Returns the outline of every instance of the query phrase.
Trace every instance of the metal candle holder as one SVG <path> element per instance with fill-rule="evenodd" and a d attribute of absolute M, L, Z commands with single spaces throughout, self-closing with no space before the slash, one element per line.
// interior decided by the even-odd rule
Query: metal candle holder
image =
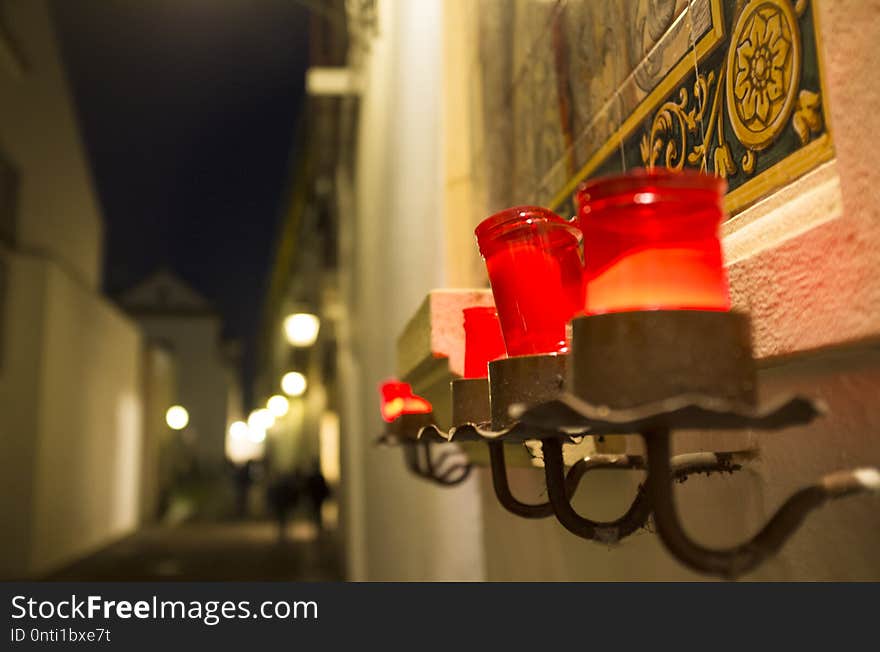
<path fill-rule="evenodd" d="M 555 400 L 510 406 L 511 416 L 543 433 L 587 427 L 592 434 L 614 435 L 640 433 L 647 451 L 646 497 L 653 509 L 656 531 L 667 549 L 682 563 L 699 572 L 731 579 L 750 571 L 779 550 L 811 511 L 831 499 L 880 489 L 880 475 L 874 468 L 834 473 L 793 495 L 755 536 L 740 545 L 725 549 L 709 549 L 693 541 L 683 530 L 675 504 L 672 483 L 676 476 L 675 458 L 670 458 L 670 434 L 677 429 L 721 430 L 743 428 L 771 430 L 808 423 L 824 411 L 817 402 L 798 396 L 759 407 L 756 400 L 755 364 L 751 354 L 749 317 L 735 312 L 698 311 L 637 311 L 576 318 L 572 323 L 572 349 L 563 392 Z M 558 481 L 560 437 L 543 438 L 549 491 L 564 513 Z M 742 454 L 715 454 L 714 470 L 733 470 Z"/>
<path fill-rule="evenodd" d="M 811 511 L 830 500 L 867 491 L 880 491 L 880 472 L 873 468 L 833 473 L 791 496 L 755 537 L 728 549 L 709 549 L 691 539 L 681 526 L 672 487 L 692 474 L 733 473 L 757 455 L 755 450 L 695 453 L 671 457 L 671 435 L 676 429 L 717 430 L 743 429 L 774 430 L 808 423 L 825 412 L 820 403 L 797 395 L 759 406 L 748 316 L 733 311 L 661 310 L 612 313 L 573 319 L 570 355 L 519 356 L 489 362 L 489 379 L 456 380 L 452 382 L 453 426 L 447 433 L 436 426 L 432 415 L 407 415 L 391 425 L 384 439 L 407 445 L 406 461 L 415 474 L 448 486 L 466 479 L 471 466 L 458 464 L 438 474 L 439 460 L 431 461 L 430 444 L 454 441 L 481 441 L 488 445 L 494 492 L 502 507 L 517 516 L 533 519 L 554 516 L 569 531 L 582 538 L 613 545 L 646 526 L 652 514 L 655 529 L 668 551 L 684 565 L 703 573 L 732 579 L 748 572 L 779 551 Z M 647 471 L 646 481 L 639 486 L 628 510 L 615 521 L 598 522 L 578 514 L 570 502 L 584 476 L 595 469 Z M 515 498 L 508 483 L 504 444 L 521 444 L 528 440 L 541 440 L 548 501 L 532 505 Z M 562 444 L 578 442 L 585 435 L 608 436 L 641 434 L 648 455 L 591 455 L 565 470 Z M 416 455 L 420 444 L 428 454 L 423 464 Z"/>
<path fill-rule="evenodd" d="M 608 522 L 599 522 L 579 515 L 570 503 L 581 479 L 590 471 L 599 469 L 622 470 L 645 469 L 644 459 L 639 456 L 609 455 L 595 455 L 574 464 L 566 475 L 563 460 L 562 447 L 564 440 L 574 441 L 590 432 L 589 425 L 575 422 L 563 425 L 535 420 L 527 422 L 516 417 L 516 411 L 527 405 L 535 406 L 552 405 L 563 396 L 571 360 L 568 355 L 540 355 L 502 359 L 489 364 L 489 381 L 491 412 L 491 429 L 497 433 L 504 432 L 506 437 L 489 443 L 493 483 L 497 497 L 503 506 L 514 514 L 531 518 L 537 518 L 554 515 L 567 530 L 580 537 L 605 543 L 615 543 L 645 527 L 652 512 L 651 503 L 643 486 L 639 486 L 628 510 L 618 519 Z M 507 481 L 502 441 L 523 438 L 542 440 L 545 476 L 549 502 L 537 505 L 529 505 L 516 500 L 511 494 Z M 712 453 L 698 461 L 686 458 L 676 460 L 669 473 L 682 480 L 692 473 L 732 472 L 740 468 L 739 462 L 749 457 L 747 452 L 727 455 Z"/>
<path fill-rule="evenodd" d="M 453 427 L 447 434 L 432 425 L 421 428 L 419 436 L 422 441 L 482 441 L 487 443 L 494 491 L 499 503 L 508 511 L 523 518 L 536 519 L 555 516 L 565 528 L 580 537 L 605 543 L 615 543 L 645 527 L 653 510 L 643 485 L 639 487 L 630 507 L 621 518 L 611 522 L 597 522 L 578 515 L 570 502 L 584 476 L 593 470 L 644 470 L 646 466 L 644 458 L 636 455 L 593 455 L 577 462 L 566 473 L 563 462 L 562 445 L 564 441 L 575 442 L 589 432 L 589 428 L 577 423 L 568 425 L 550 424 L 546 426 L 537 420 L 525 422 L 510 413 L 525 406 L 552 405 L 563 396 L 569 355 L 533 355 L 501 359 L 489 363 L 489 379 L 460 379 L 452 382 Z M 504 445 L 535 439 L 542 440 L 548 501 L 536 504 L 523 502 L 514 496 L 509 484 Z M 748 451 L 730 453 L 708 453 L 678 456 L 672 460 L 670 476 L 681 482 L 694 473 L 731 472 L 741 469 L 741 463 L 754 455 Z"/>

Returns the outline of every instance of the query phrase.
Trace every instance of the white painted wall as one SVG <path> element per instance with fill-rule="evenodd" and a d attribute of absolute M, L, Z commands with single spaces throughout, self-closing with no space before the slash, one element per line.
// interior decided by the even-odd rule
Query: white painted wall
<path fill-rule="evenodd" d="M 30 568 L 30 553 L 35 515 L 32 510 L 35 492 L 33 477 L 37 454 L 36 438 L 41 417 L 37 400 L 40 384 L 40 350 L 45 320 L 46 266 L 33 257 L 15 256 L 5 250 L 0 257 L 5 282 L 0 297 L 0 318 L 2 322 L 0 349 L 0 475 L 0 514 L 6 527 L 0 528 L 0 577 L 21 577 Z"/>
<path fill-rule="evenodd" d="M 4 280 L 0 294 L 0 523 L 0 577 L 23 577 L 45 572 L 133 530 L 138 522 L 142 455 L 141 338 L 136 326 L 97 292 L 101 249 L 101 219 L 45 0 L 8 0 L 0 3 L 0 16 L 10 40 L 0 45 L 0 153 L 16 172 L 19 184 L 13 239 L 0 250 L 0 266 Z M 10 57 L 10 45 L 16 46 L 20 58 Z"/>
<path fill-rule="evenodd" d="M 41 344 L 42 372 L 38 402 L 41 417 L 34 479 L 36 487 L 33 510 L 37 514 L 31 550 L 33 567 L 53 566 L 130 531 L 137 525 L 139 511 L 140 465 L 142 427 L 139 368 L 141 351 L 140 335 L 132 322 L 112 305 L 75 282 L 55 265 L 48 265 L 44 339 Z"/>
<path fill-rule="evenodd" d="M 13 43 L 20 51 L 23 70 L 19 73 L 12 62 L 0 58 L 0 150 L 20 175 L 17 227 L 17 247 L 44 254 L 55 261 L 93 290 L 99 286 L 102 233 L 100 211 L 93 189 L 91 175 L 77 125 L 75 111 L 46 2 L 42 0 L 6 0 L 0 4 L 0 18 Z"/>
<path fill-rule="evenodd" d="M 399 451 L 379 448 L 372 443 L 380 429 L 377 383 L 394 373 L 395 338 L 429 289 L 444 285 L 440 133 L 438 129 L 442 65 L 439 0 L 404 2 L 385 0 L 379 3 L 379 35 L 371 43 L 363 69 L 364 92 L 361 98 L 356 183 L 353 196 L 339 198 L 343 207 L 341 286 L 348 312 L 340 325 L 340 389 L 343 393 L 342 427 L 343 528 L 346 537 L 349 578 L 356 580 L 478 580 L 483 578 L 479 501 L 473 482 L 443 491 L 413 479 L 404 469 Z"/>
<path fill-rule="evenodd" d="M 0 576 L 21 576 L 42 573 L 131 531 L 137 524 L 139 516 L 141 452 L 140 335 L 134 325 L 111 304 L 67 274 L 66 268 L 40 257 L 6 252 L 2 260 L 10 272 L 5 303 L 5 336 L 2 344 L 3 362 L 0 371 L 0 411 L 3 415 L 0 431 L 0 472 L 4 485 L 0 500 L 5 528 L 0 544 Z"/>

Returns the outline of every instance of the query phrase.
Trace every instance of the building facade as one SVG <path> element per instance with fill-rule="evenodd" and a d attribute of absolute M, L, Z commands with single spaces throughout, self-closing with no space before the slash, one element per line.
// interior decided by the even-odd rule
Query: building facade
<path fill-rule="evenodd" d="M 147 340 L 163 347 L 173 355 L 176 362 L 178 400 L 189 413 L 189 423 L 181 435 L 192 450 L 199 465 L 206 470 L 219 468 L 225 459 L 225 440 L 229 417 L 229 403 L 239 383 L 237 368 L 225 359 L 222 337 L 222 321 L 209 302 L 181 279 L 167 269 L 162 269 L 117 296 L 118 302 L 138 324 Z"/>
<path fill-rule="evenodd" d="M 135 324 L 100 294 L 102 220 L 47 2 L 0 1 L 0 269 L 0 475 L 3 483 L 0 510 L 5 526 L 0 539 L 0 576 L 22 577 L 43 572 L 132 531 L 140 521 L 143 492 L 141 470 L 144 405 L 141 390 L 142 337 Z"/>

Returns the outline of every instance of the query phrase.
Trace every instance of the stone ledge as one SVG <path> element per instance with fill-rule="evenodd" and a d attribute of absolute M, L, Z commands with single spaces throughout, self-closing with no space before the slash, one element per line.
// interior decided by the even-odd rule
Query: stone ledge
<path fill-rule="evenodd" d="M 431 373 L 441 359 L 452 376 L 462 376 L 464 367 L 464 332 L 462 320 L 462 309 L 472 306 L 490 306 L 495 304 L 490 289 L 438 289 L 430 292 L 397 339 L 397 369 L 399 377 L 413 384 L 415 391 L 420 391 L 418 384 L 421 377 Z"/>

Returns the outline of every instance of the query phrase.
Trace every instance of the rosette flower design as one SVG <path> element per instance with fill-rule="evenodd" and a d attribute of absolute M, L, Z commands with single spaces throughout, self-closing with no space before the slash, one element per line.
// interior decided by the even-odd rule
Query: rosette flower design
<path fill-rule="evenodd" d="M 742 33 L 743 37 L 736 46 L 736 58 L 734 91 L 741 117 L 746 124 L 752 124 L 756 121 L 765 126 L 774 120 L 785 101 L 788 91 L 790 73 L 792 44 L 790 31 L 782 15 L 771 8 L 768 12 L 756 11 Z"/>

